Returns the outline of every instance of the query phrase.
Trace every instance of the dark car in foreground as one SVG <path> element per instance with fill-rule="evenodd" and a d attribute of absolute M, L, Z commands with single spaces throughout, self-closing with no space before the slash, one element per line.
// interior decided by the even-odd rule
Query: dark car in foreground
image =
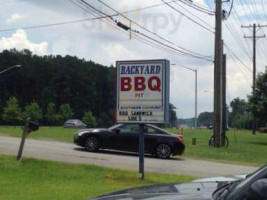
<path fill-rule="evenodd" d="M 231 181 L 229 181 L 229 177 L 220 177 L 215 177 L 219 180 L 212 179 L 203 180 L 197 180 L 193 182 L 180 184 L 169 184 L 149 186 L 124 190 L 116 192 L 96 198 L 95 199 L 99 200 L 134 199 L 165 200 L 267 200 L 267 165 L 264 166 L 252 174 L 249 175 L 245 178 L 237 177 L 233 177 Z"/>
<path fill-rule="evenodd" d="M 87 151 L 94 152 L 100 149 L 109 149 L 122 151 L 137 152 L 139 151 L 139 134 L 140 132 L 139 125 L 127 124 L 119 124 L 107 129 L 83 129 L 78 131 L 74 136 L 74 143 L 85 148 Z M 149 154 L 154 155 L 160 158 L 168 158 L 172 155 L 182 155 L 185 149 L 183 138 L 181 135 L 176 135 L 168 132 L 155 126 L 151 125 L 145 125 L 145 153 Z"/>

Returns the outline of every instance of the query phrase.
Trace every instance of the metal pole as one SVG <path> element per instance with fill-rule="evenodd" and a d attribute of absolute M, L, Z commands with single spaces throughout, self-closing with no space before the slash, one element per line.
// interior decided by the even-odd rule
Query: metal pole
<path fill-rule="evenodd" d="M 140 127 L 139 142 L 139 179 L 142 180 L 144 179 L 144 151 L 145 147 L 144 132 L 145 134 L 144 124 L 140 124 L 139 127 Z"/>
<path fill-rule="evenodd" d="M 198 91 L 197 82 L 197 76 L 198 78 L 197 72 L 197 68 L 195 71 L 195 129 L 197 129 L 197 89 Z"/>
<path fill-rule="evenodd" d="M 22 66 L 20 65 L 17 65 L 13 66 L 7 69 L 0 72 L 0 74 L 2 74 L 14 68 L 20 68 Z"/>
<path fill-rule="evenodd" d="M 256 25 L 254 22 L 253 27 L 253 96 L 255 96 L 255 89 L 256 73 Z M 253 114 L 252 127 L 252 132 L 254 136 L 256 133 L 256 120 L 254 115 Z"/>
<path fill-rule="evenodd" d="M 214 74 L 214 124 L 213 133 L 215 137 L 215 147 L 220 147 L 221 143 L 221 113 L 220 115 L 221 105 L 220 101 L 221 99 L 221 94 L 220 96 L 221 90 L 220 86 L 221 81 L 220 74 L 222 62 L 222 11 L 222 0 L 216 0 L 216 22 L 215 43 L 215 53 Z"/>

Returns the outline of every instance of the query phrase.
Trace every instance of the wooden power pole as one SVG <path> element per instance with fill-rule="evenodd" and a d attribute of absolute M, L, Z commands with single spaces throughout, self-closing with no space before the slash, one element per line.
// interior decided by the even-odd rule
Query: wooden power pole
<path fill-rule="evenodd" d="M 244 38 L 248 39 L 252 39 L 253 43 L 253 84 L 252 82 L 253 88 L 253 96 L 255 96 L 255 91 L 256 73 L 256 43 L 257 39 L 263 38 L 266 36 L 264 35 L 258 36 L 256 35 L 258 30 L 263 27 L 267 27 L 267 25 L 257 25 L 254 23 L 253 25 L 245 26 L 242 25 L 241 27 L 244 28 L 252 28 L 253 30 L 253 36 L 246 36 L 245 34 Z M 256 119 L 254 115 L 253 114 L 252 125 L 252 132 L 255 136 L 256 132 Z"/>
<path fill-rule="evenodd" d="M 214 75 L 214 116 L 213 129 L 213 133 L 215 137 L 215 147 L 220 147 L 221 145 L 222 122 L 222 106 L 221 99 L 222 101 L 221 93 L 221 89 L 222 81 L 221 77 L 222 61 L 222 0 L 216 0 L 216 10 L 215 25 L 216 23 L 215 30 L 215 48 Z"/>

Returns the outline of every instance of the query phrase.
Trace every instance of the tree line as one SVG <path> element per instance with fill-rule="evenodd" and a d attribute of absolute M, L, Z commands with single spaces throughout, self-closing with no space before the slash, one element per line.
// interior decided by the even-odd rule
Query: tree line
<path fill-rule="evenodd" d="M 18 51 L 14 49 L 8 51 L 6 50 L 0 53 L 0 72 L 11 66 L 19 64 L 23 67 L 10 70 L 0 75 L 0 124 L 12 124 L 22 122 L 26 115 L 31 114 L 32 118 L 39 121 L 43 125 L 61 125 L 67 118 L 90 119 L 93 126 L 101 126 L 106 127 L 112 125 L 114 122 L 116 95 L 116 69 L 112 66 L 108 67 L 89 61 L 72 56 L 62 56 L 58 55 L 54 56 L 50 55 L 42 56 L 33 55 L 29 50 Z M 13 121 L 8 117 L 9 111 L 15 113 Z"/>
<path fill-rule="evenodd" d="M 231 112 L 228 110 L 228 117 L 229 127 L 241 129 L 252 129 L 252 122 L 253 116 L 255 116 L 258 128 L 261 127 L 267 127 L 267 71 L 267 67 L 265 72 L 259 73 L 257 76 L 255 87 L 255 95 L 248 95 L 247 101 L 246 99 L 234 98 L 230 103 Z M 213 112 L 204 112 L 199 115 L 198 120 L 198 124 L 208 126 L 213 124 Z"/>
<path fill-rule="evenodd" d="M 9 67 L 19 64 L 23 67 L 10 70 L 0 75 L 0 124 L 13 125 L 18 124 L 22 124 L 26 117 L 30 116 L 32 120 L 37 121 L 42 125 L 61 125 L 69 118 L 81 119 L 86 123 L 88 127 L 109 127 L 115 123 L 116 95 L 116 69 L 113 65 L 108 67 L 99 64 L 72 56 L 48 55 L 42 56 L 34 55 L 28 50 L 18 51 L 14 49 L 10 50 L 4 50 L 0 55 L 0 72 Z M 177 119 L 174 106 L 170 104 L 171 110 L 171 125 L 175 126 Z"/>

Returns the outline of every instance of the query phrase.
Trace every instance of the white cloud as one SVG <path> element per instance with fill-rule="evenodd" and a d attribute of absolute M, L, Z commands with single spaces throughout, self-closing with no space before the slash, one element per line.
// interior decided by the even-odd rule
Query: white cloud
<path fill-rule="evenodd" d="M 59 54 L 64 56 L 68 54 L 71 54 L 71 47 L 73 47 L 73 43 L 70 40 L 70 39 L 64 36 L 64 37 L 61 38 L 53 43 L 53 47 L 52 48 L 53 54 Z"/>
<path fill-rule="evenodd" d="M 17 30 L 12 36 L 8 38 L 4 37 L 1 38 L 0 43 L 0 51 L 12 49 L 14 48 L 18 50 L 28 49 L 34 53 L 35 54 L 37 54 L 42 55 L 47 54 L 47 46 L 48 46 L 47 42 L 35 43 L 29 41 L 26 33 L 24 30 Z"/>
<path fill-rule="evenodd" d="M 26 17 L 23 15 L 15 13 L 16 14 L 11 15 L 6 21 L 8 24 L 13 23 L 20 22 L 18 21 L 23 21 Z"/>

